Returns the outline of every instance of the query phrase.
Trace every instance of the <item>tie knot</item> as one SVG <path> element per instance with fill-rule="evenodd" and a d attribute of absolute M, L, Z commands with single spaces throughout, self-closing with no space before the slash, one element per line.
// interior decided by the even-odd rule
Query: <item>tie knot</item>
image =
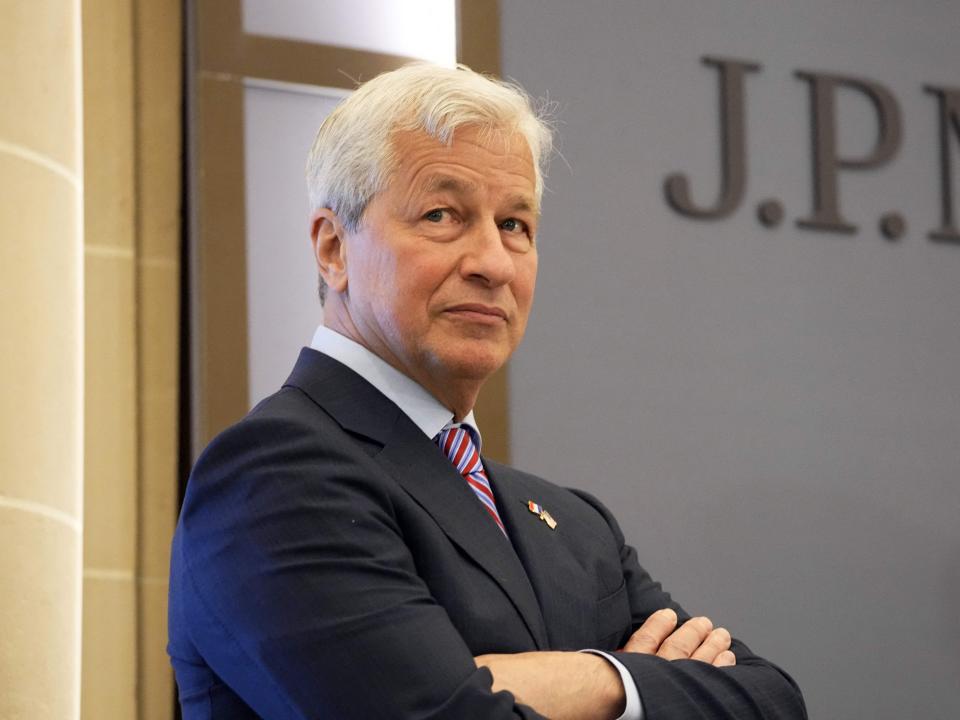
<path fill-rule="evenodd" d="M 443 428 L 435 439 L 440 448 L 461 474 L 465 476 L 478 471 L 483 471 L 478 449 L 479 439 L 474 436 L 476 431 L 468 425 L 450 424 Z"/>
<path fill-rule="evenodd" d="M 493 492 L 479 455 L 479 438 L 474 435 L 476 431 L 468 425 L 448 424 L 435 438 L 437 444 L 474 492 L 505 537 L 508 535 L 498 512 Z"/>

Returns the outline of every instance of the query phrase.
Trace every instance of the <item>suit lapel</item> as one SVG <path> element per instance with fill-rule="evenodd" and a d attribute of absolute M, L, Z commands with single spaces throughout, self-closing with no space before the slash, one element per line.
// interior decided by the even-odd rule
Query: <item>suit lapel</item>
<path fill-rule="evenodd" d="M 499 511 L 512 539 L 515 550 L 528 574 L 538 566 L 542 567 L 559 568 L 558 561 L 563 551 L 562 544 L 555 533 L 562 532 L 562 527 L 552 531 L 539 516 L 531 512 L 527 506 L 530 500 L 536 501 L 540 498 L 526 486 L 522 479 L 507 467 L 486 461 L 488 473 L 497 490 Z"/>
<path fill-rule="evenodd" d="M 579 565 L 568 547 L 570 526 L 567 518 L 555 507 L 547 506 L 546 510 L 553 511 L 557 526 L 553 529 L 537 514 L 529 510 L 528 501 L 550 503 L 550 497 L 544 498 L 542 489 L 526 483 L 523 475 L 506 466 L 486 461 L 488 473 L 498 493 L 498 509 L 510 535 L 513 545 L 538 598 L 541 613 L 551 628 L 548 638 L 549 647 L 568 649 L 583 647 L 591 641 L 581 630 L 593 627 L 595 607 L 583 591 L 584 568 Z"/>
<path fill-rule="evenodd" d="M 437 447 L 404 416 L 419 437 L 400 437 L 408 434 L 401 428 L 395 441 L 387 445 L 377 459 L 433 518 L 447 536 L 492 577 L 511 600 L 529 630 L 537 648 L 546 648 L 546 633 L 536 596 L 510 541 L 506 539 L 462 477 Z"/>
<path fill-rule="evenodd" d="M 452 542 L 490 575 L 512 602 L 528 629 L 538 649 L 548 646 L 545 626 L 533 588 L 513 547 L 496 526 L 462 477 L 434 443 L 392 402 L 358 375 L 336 361 L 313 350 L 304 349 L 287 384 L 300 388 L 329 413 L 346 430 L 364 435 L 384 446 L 374 458 L 435 521 Z"/>

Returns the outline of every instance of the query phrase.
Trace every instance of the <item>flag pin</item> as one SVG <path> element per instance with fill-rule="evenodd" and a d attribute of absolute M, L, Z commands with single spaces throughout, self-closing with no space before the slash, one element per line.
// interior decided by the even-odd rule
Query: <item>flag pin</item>
<path fill-rule="evenodd" d="M 527 507 L 530 512 L 538 516 L 543 521 L 544 521 L 551 530 L 555 530 L 557 526 L 557 522 L 550 514 L 550 513 L 537 503 L 531 500 L 527 501 Z"/>

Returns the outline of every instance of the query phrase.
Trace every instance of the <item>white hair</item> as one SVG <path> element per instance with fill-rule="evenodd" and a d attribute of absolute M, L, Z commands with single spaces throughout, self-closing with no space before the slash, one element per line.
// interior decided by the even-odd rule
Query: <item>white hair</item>
<path fill-rule="evenodd" d="M 333 111 L 320 126 L 308 158 L 306 172 L 308 191 L 313 211 L 326 207 L 335 212 L 348 231 L 356 231 L 369 201 L 385 187 L 398 161 L 393 146 L 394 134 L 405 131 L 422 131 L 448 145 L 452 143 L 455 129 L 464 126 L 478 127 L 481 131 L 508 137 L 516 132 L 524 137 L 531 153 L 535 172 L 535 191 L 538 204 L 542 195 L 544 169 L 552 148 L 552 131 L 544 116 L 544 108 L 534 106 L 527 94 L 516 85 L 477 73 L 464 66 L 452 68 L 417 62 L 382 74 L 363 84 Z"/>

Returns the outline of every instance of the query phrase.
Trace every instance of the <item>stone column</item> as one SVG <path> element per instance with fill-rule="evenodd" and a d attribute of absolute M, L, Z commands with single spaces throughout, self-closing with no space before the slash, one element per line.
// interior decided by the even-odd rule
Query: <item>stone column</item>
<path fill-rule="evenodd" d="M 79 0 L 1 0 L 0 5 L 0 183 L 0 372 L 3 382 L 0 415 L 0 717 L 9 720 L 74 720 L 79 717 L 81 604 L 83 456 L 83 293 L 81 53 Z"/>
<path fill-rule="evenodd" d="M 141 720 L 138 710 L 137 510 L 138 494 L 138 428 L 136 246 L 136 159 L 133 0 L 83 0 L 83 41 L 85 317 L 85 357 L 84 538 L 81 720 Z"/>

